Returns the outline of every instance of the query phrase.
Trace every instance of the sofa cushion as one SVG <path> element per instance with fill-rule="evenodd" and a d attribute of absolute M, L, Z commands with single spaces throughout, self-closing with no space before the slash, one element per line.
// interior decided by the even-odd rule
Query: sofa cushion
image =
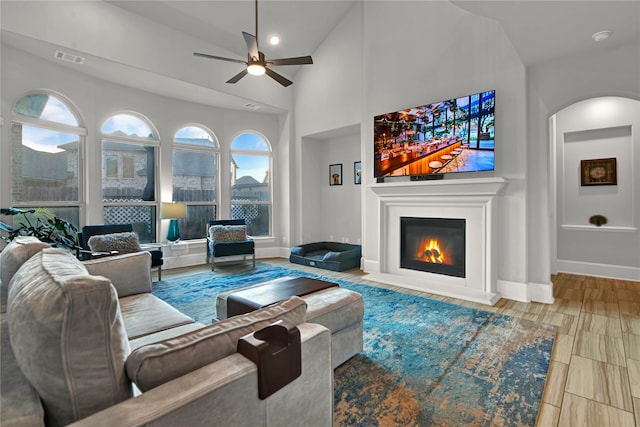
<path fill-rule="evenodd" d="M 38 238 L 31 236 L 19 236 L 10 242 L 0 253 L 0 312 L 6 312 L 6 307 L 8 291 L 12 277 L 21 266 L 26 261 L 41 250 L 50 246 L 49 244 L 42 242 Z"/>
<path fill-rule="evenodd" d="M 152 289 L 152 279 L 150 270 L 152 257 L 149 252 L 144 251 L 133 253 L 101 258 L 85 261 L 83 263 L 90 274 L 103 276 L 108 278 L 116 289 L 119 298 L 142 293 L 150 293 Z"/>
<path fill-rule="evenodd" d="M 137 234 L 134 232 L 124 232 L 120 233 L 116 233 L 91 236 L 88 241 L 88 244 L 92 252 L 107 252 L 116 251 L 123 254 L 137 252 L 141 250 L 139 243 Z"/>
<path fill-rule="evenodd" d="M 184 314 L 164 301 L 149 293 L 143 293 L 122 298 L 119 301 L 128 339 L 130 340 L 138 338 L 142 336 L 194 322 L 192 318 Z"/>
<path fill-rule="evenodd" d="M 133 351 L 127 360 L 126 367 L 128 376 L 143 392 L 228 356 L 236 352 L 238 339 L 243 336 L 263 328 L 278 320 L 282 320 L 293 325 L 304 323 L 306 318 L 306 303 L 300 297 L 293 297 L 284 301 L 256 311 L 227 319 L 189 333 L 152 344 L 146 345 Z"/>
<path fill-rule="evenodd" d="M 146 335 L 130 340 L 129 344 L 132 351 L 140 347 L 172 338 L 203 328 L 208 325 L 197 322 L 187 324 L 183 325 Z"/>
<path fill-rule="evenodd" d="M 247 240 L 246 225 L 215 225 L 210 227 L 210 238 L 215 242 L 239 242 Z"/>
<path fill-rule="evenodd" d="M 65 425 L 132 397 L 132 389 L 124 370 L 124 364 L 129 348 L 115 290 L 107 278 L 89 275 L 85 267 L 68 251 L 52 248 L 45 248 L 26 262 L 15 274 L 9 294 L 7 312 L 12 349 L 20 368 L 39 395 L 44 405 L 47 425 Z"/>

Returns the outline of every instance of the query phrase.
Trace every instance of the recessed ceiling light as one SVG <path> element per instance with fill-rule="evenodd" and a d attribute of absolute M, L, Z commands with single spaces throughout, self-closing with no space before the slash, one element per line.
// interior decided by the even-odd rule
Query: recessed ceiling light
<path fill-rule="evenodd" d="M 274 34 L 269 37 L 269 43 L 272 45 L 277 45 L 279 44 L 281 39 L 279 35 L 278 34 Z"/>
<path fill-rule="evenodd" d="M 609 30 L 602 30 L 604 31 L 600 31 L 593 34 L 592 37 L 595 42 L 600 42 L 605 40 L 609 38 L 613 31 Z"/>

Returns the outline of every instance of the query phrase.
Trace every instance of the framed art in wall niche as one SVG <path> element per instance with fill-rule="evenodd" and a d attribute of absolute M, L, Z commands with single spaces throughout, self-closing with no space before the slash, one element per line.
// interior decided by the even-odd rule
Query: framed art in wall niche
<path fill-rule="evenodd" d="M 330 184 L 331 186 L 338 185 L 342 185 L 342 164 L 331 164 L 329 170 L 330 180 Z"/>
<path fill-rule="evenodd" d="M 354 184 L 358 185 L 361 184 L 361 172 L 362 166 L 361 161 L 356 161 L 358 162 L 354 162 Z"/>
<path fill-rule="evenodd" d="M 580 164 L 581 186 L 608 185 L 617 185 L 617 181 L 616 158 L 603 158 L 601 159 L 597 159 L 581 160 Z"/>

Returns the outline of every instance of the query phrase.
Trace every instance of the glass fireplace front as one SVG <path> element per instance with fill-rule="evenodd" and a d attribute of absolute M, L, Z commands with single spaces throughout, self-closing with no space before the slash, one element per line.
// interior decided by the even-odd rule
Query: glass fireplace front
<path fill-rule="evenodd" d="M 465 219 L 406 217 L 400 217 L 401 234 L 401 242 L 400 267 L 413 270 L 464 278 L 465 274 Z"/>

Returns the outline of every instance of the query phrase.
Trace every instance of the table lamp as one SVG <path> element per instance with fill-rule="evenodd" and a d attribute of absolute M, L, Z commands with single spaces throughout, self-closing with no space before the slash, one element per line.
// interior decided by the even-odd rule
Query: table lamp
<path fill-rule="evenodd" d="M 168 230 L 167 239 L 169 243 L 175 243 L 179 242 L 181 237 L 180 234 L 177 219 L 186 218 L 186 204 L 182 203 L 177 203 L 161 203 L 161 219 L 170 219 L 169 229 Z"/>

